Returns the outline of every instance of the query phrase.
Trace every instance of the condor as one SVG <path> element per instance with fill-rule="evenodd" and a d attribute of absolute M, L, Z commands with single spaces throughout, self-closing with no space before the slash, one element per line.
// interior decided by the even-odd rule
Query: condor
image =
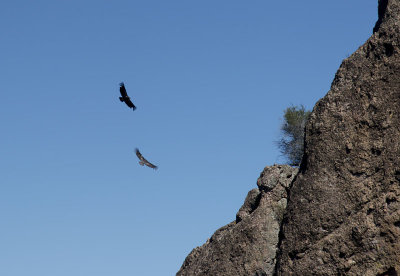
<path fill-rule="evenodd" d="M 121 102 L 125 102 L 128 107 L 133 109 L 134 111 L 136 108 L 137 107 L 133 104 L 128 95 L 123 82 L 121 82 L 120 85 L 120 89 L 121 97 L 119 97 L 119 98 Z"/>
<path fill-rule="evenodd" d="M 136 154 L 140 161 L 139 162 L 140 165 L 143 166 L 145 165 L 151 168 L 155 169 L 159 168 L 145 159 L 137 148 L 135 150 Z"/>

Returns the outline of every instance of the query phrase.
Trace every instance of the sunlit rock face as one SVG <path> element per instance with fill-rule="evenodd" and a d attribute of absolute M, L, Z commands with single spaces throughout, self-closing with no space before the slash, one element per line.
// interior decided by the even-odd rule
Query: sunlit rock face
<path fill-rule="evenodd" d="M 286 206 L 287 200 L 287 191 L 298 170 L 286 165 L 275 165 L 270 167 L 266 167 L 261 174 L 257 182 L 258 188 L 251 190 L 248 194 L 243 205 L 238 212 L 236 216 L 236 220 L 216 231 L 212 237 L 203 245 L 194 249 L 187 257 L 177 275 L 178 276 L 259 276 L 272 275 L 275 268 L 276 253 L 279 239 L 279 230 Z"/>
<path fill-rule="evenodd" d="M 280 237 L 280 249 L 276 271 L 278 275 L 400 275 L 400 23 L 400 0 L 381 0 L 378 7 L 379 18 L 373 30 L 372 36 L 353 54 L 342 63 L 335 77 L 330 90 L 315 106 L 306 128 L 305 153 L 299 172 L 290 191 L 286 215 L 283 222 Z"/>

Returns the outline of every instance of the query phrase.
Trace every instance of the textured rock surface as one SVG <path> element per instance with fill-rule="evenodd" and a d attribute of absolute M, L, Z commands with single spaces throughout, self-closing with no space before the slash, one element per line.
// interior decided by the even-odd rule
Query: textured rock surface
<path fill-rule="evenodd" d="M 287 190 L 295 175 L 298 169 L 285 165 L 276 165 L 265 168 L 257 182 L 258 188 L 251 190 L 248 194 L 243 205 L 238 212 L 235 221 L 217 230 L 211 238 L 203 245 L 194 249 L 187 257 L 177 275 L 182 276 L 194 275 L 199 276 L 207 275 L 208 276 L 263 276 L 272 274 L 275 266 L 275 259 L 278 241 L 278 235 L 280 226 L 286 206 Z"/>
<path fill-rule="evenodd" d="M 298 175 L 290 191 L 289 201 L 281 232 L 280 251 L 276 273 L 282 275 L 398 275 L 400 271 L 400 24 L 400 0 L 381 0 L 379 4 L 379 18 L 371 38 L 352 55 L 342 63 L 327 95 L 316 104 L 306 128 L 305 153 Z"/>

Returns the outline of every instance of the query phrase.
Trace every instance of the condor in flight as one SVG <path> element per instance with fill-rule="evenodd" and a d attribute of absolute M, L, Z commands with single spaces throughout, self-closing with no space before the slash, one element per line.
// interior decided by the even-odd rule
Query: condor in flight
<path fill-rule="evenodd" d="M 119 97 L 119 98 L 121 102 L 125 102 L 127 106 L 133 109 L 134 111 L 136 108 L 136 107 L 132 102 L 127 94 L 127 92 L 126 90 L 123 82 L 122 82 L 118 85 L 120 85 L 120 89 L 121 97 Z"/>
<path fill-rule="evenodd" d="M 145 165 L 151 168 L 155 169 L 159 168 L 145 159 L 137 148 L 135 150 L 136 154 L 140 161 L 139 160 L 139 164 L 142 166 Z"/>

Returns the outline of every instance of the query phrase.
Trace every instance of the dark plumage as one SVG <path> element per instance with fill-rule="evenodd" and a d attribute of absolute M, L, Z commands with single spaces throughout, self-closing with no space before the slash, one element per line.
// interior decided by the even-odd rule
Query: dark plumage
<path fill-rule="evenodd" d="M 139 162 L 139 163 L 141 166 L 145 165 L 151 168 L 155 169 L 159 168 L 153 164 L 149 162 L 145 159 L 137 148 L 135 150 L 136 154 L 140 161 Z"/>
<path fill-rule="evenodd" d="M 137 107 L 133 104 L 128 95 L 123 82 L 121 82 L 120 85 L 120 89 L 121 97 L 119 97 L 119 98 L 121 102 L 125 102 L 127 106 L 133 109 L 134 111 L 136 108 Z"/>

